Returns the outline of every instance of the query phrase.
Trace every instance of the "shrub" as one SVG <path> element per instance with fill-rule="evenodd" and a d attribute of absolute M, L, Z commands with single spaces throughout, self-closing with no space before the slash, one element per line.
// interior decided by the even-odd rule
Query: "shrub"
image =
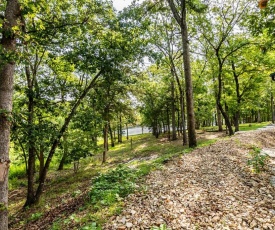
<path fill-rule="evenodd" d="M 268 155 L 266 154 L 261 153 L 261 149 L 254 147 L 252 151 L 250 153 L 251 157 L 252 158 L 248 160 L 248 165 L 252 166 L 253 170 L 257 173 L 260 173 L 263 169 L 268 159 Z"/>
<path fill-rule="evenodd" d="M 134 191 L 136 187 L 135 180 L 136 182 L 137 177 L 134 171 L 126 167 L 120 165 L 120 166 L 113 170 L 105 174 L 101 174 L 92 181 L 92 186 L 90 190 L 89 195 L 91 203 L 95 204 L 98 206 L 104 205 L 108 206 L 121 199 L 125 197 Z"/>

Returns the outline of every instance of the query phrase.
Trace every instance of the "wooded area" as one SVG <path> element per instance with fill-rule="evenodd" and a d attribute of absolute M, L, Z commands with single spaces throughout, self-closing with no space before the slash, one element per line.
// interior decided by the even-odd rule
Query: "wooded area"
<path fill-rule="evenodd" d="M 8 190 L 24 190 L 25 200 L 21 206 L 24 210 L 33 209 L 41 204 L 42 197 L 50 180 L 48 171 L 58 170 L 59 175 L 65 175 L 72 162 L 74 169 L 73 175 L 77 175 L 80 162 L 99 159 L 101 165 L 98 170 L 98 174 L 104 172 L 106 165 L 124 163 L 123 156 L 114 162 L 109 158 L 108 151 L 123 151 L 124 142 L 132 144 L 128 152 L 140 153 L 136 144 L 144 138 L 127 136 L 129 127 L 140 126 L 150 128 L 154 137 L 181 144 L 176 147 L 177 152 L 195 148 L 200 145 L 198 135 L 205 132 L 213 131 L 232 136 L 243 127 L 252 127 L 254 123 L 269 122 L 274 123 L 274 53 L 274 15 L 275 5 L 274 1 L 227 0 L 223 1 L 183 0 L 155 0 L 133 1 L 131 5 L 118 12 L 110 0 L 62 0 L 35 1 L 27 0 L 8 0 L 0 4 L 0 185 L 0 230 L 8 230 Z M 97 174 L 86 175 L 91 179 Z M 144 158 L 135 154 L 134 158 Z"/>

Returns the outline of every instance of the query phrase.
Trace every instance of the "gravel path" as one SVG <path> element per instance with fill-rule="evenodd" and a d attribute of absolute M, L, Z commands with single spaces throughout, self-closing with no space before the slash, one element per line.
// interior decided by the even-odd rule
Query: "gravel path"
<path fill-rule="evenodd" d="M 271 185 L 270 180 L 272 176 L 272 171 L 267 168 L 266 171 L 259 174 L 253 174 L 247 164 L 248 154 L 254 146 L 261 148 L 275 148 L 275 134 L 274 129 L 269 129 L 243 133 L 240 133 L 231 138 L 227 138 L 207 147 L 197 149 L 192 152 L 166 164 L 163 170 L 159 170 L 152 173 L 145 180 L 147 187 L 146 191 L 130 195 L 125 201 L 125 208 L 119 216 L 113 216 L 103 228 L 112 230 L 116 229 L 120 230 L 129 229 L 150 229 L 154 226 L 159 226 L 164 223 L 169 229 L 237 229 L 244 230 L 248 229 L 259 230 L 266 229 L 275 230 L 275 188 Z"/>

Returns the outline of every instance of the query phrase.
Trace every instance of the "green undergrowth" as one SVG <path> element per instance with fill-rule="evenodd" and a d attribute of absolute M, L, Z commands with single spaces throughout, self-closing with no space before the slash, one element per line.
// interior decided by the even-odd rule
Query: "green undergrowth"
<path fill-rule="evenodd" d="M 94 205 L 95 208 L 100 209 L 104 206 L 108 206 L 120 200 L 130 194 L 134 192 L 136 187 L 137 172 L 136 171 L 122 165 L 120 165 L 115 169 L 111 170 L 108 172 L 100 175 L 92 180 L 92 186 L 89 193 L 90 202 Z"/>
<path fill-rule="evenodd" d="M 253 149 L 249 152 L 250 156 L 250 158 L 247 162 L 248 165 L 252 167 L 252 171 L 256 173 L 259 173 L 263 171 L 266 164 L 269 158 L 267 154 L 265 154 L 261 153 L 261 149 L 257 148 L 258 147 L 253 147 Z"/>
<path fill-rule="evenodd" d="M 256 130 L 256 129 L 264 127 L 268 125 L 269 124 L 271 123 L 269 122 L 261 122 L 259 123 L 254 123 L 244 124 L 240 124 L 239 129 L 240 127 L 240 131 L 247 131 Z"/>
<path fill-rule="evenodd" d="M 269 122 L 260 122 L 256 123 L 251 123 L 239 124 L 239 127 L 240 131 L 246 131 L 255 130 L 259 128 L 261 128 L 271 123 Z M 211 126 L 207 127 L 203 127 L 202 129 L 203 131 L 212 132 L 217 132 L 218 130 L 218 126 Z M 223 130 L 226 130 L 226 126 L 224 124 L 223 126 Z M 234 127 L 233 125 L 233 129 L 234 131 Z"/>

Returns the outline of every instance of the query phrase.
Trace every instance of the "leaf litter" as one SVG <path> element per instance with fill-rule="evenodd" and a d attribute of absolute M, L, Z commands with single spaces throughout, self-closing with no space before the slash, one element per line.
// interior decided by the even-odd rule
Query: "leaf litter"
<path fill-rule="evenodd" d="M 251 169 L 247 164 L 249 157 L 249 152 L 255 147 L 262 148 L 275 148 L 275 134 L 274 129 L 251 131 L 237 134 L 230 138 L 226 138 L 206 147 L 198 148 L 190 153 L 168 162 L 162 170 L 154 171 L 145 178 L 144 182 L 147 189 L 128 196 L 124 202 L 124 208 L 121 214 L 112 217 L 105 225 L 102 229 L 119 230 L 130 229 L 134 230 L 143 229 L 150 229 L 154 226 L 166 225 L 168 229 L 216 229 L 214 230 L 237 229 L 243 230 L 250 229 L 256 230 L 265 229 L 275 230 L 275 189 L 270 182 L 273 172 L 267 165 L 264 171 L 258 174 L 253 173 Z"/>

